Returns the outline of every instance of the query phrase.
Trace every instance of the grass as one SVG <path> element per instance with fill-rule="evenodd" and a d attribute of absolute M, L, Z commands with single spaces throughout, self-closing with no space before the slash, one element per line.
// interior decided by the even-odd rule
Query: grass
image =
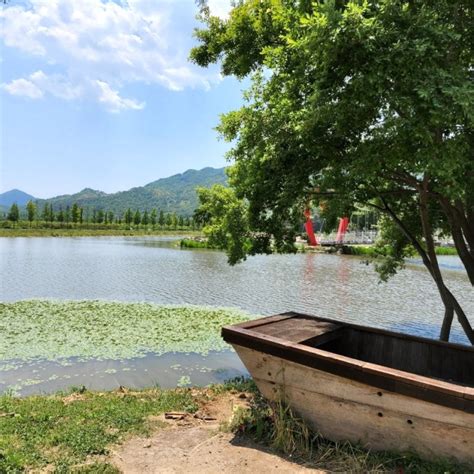
<path fill-rule="evenodd" d="M 364 256 L 371 258 L 376 258 L 385 256 L 388 254 L 389 248 L 388 246 L 383 247 L 371 245 L 348 245 L 343 247 L 343 253 L 351 255 Z M 436 247 L 435 251 L 437 255 L 451 255 L 455 256 L 458 255 L 457 250 L 452 247 Z"/>
<path fill-rule="evenodd" d="M 27 228 L 14 227 L 10 228 L 0 228 L 0 237 L 80 237 L 84 236 L 88 237 L 105 236 L 164 236 L 181 235 L 197 236 L 201 235 L 201 231 L 183 230 L 163 230 L 141 229 L 130 229 L 84 228 Z"/>
<path fill-rule="evenodd" d="M 169 411 L 183 411 L 194 412 L 198 407 L 198 398 L 187 389 L 166 390 L 150 389 L 151 390 L 124 392 L 90 392 L 16 398 L 8 396 L 0 396 L 0 472 L 11 473 L 22 472 L 27 469 L 54 466 L 54 472 L 76 472 L 112 473 L 118 471 L 99 458 L 96 463 L 84 464 L 90 460 L 108 454 L 110 445 L 121 442 L 129 435 L 136 434 L 147 435 L 160 426 L 159 422 L 150 421 L 149 417 Z"/>
<path fill-rule="evenodd" d="M 452 255 L 457 256 L 458 254 L 456 248 L 452 247 L 436 247 L 436 249 L 435 250 L 437 255 L 446 255 L 450 256 Z"/>
<path fill-rule="evenodd" d="M 182 239 L 181 239 L 179 243 L 180 248 L 193 249 L 217 249 L 217 247 L 210 245 L 207 240 Z"/>
<path fill-rule="evenodd" d="M 302 420 L 282 401 L 274 402 L 268 402 L 257 391 L 248 410 L 242 409 L 237 412 L 230 427 L 234 432 L 250 437 L 255 441 L 262 443 L 287 456 L 299 462 L 308 463 L 314 468 L 326 470 L 330 472 L 384 472 L 437 473 L 453 473 L 472 472 L 467 466 L 458 465 L 443 459 L 424 460 L 412 453 L 378 452 L 371 452 L 361 446 L 346 442 L 333 442 L 324 438 L 319 434 L 311 430 L 306 423 Z"/>
<path fill-rule="evenodd" d="M 48 396 L 35 396 L 24 398 L 5 396 L 0 397 L 0 473 L 18 473 L 34 469 L 49 468 L 48 472 L 65 473 L 75 472 L 112 474 L 119 471 L 107 462 L 107 456 L 112 446 L 134 435 L 148 435 L 162 427 L 162 423 L 157 416 L 167 411 L 182 411 L 193 413 L 204 403 L 217 399 L 228 391 L 253 393 L 253 398 L 249 409 L 237 411 L 230 428 L 239 436 L 247 436 L 299 462 L 307 462 L 310 466 L 332 472 L 400 472 L 429 473 L 470 472 L 462 466 L 443 461 L 424 461 L 414 455 L 387 452 L 373 453 L 349 443 L 334 443 L 313 432 L 283 402 L 269 404 L 262 398 L 251 379 L 239 378 L 203 389 L 184 389 L 162 390 L 156 388 L 139 391 L 118 390 L 110 392 L 91 392 L 80 390 Z"/>

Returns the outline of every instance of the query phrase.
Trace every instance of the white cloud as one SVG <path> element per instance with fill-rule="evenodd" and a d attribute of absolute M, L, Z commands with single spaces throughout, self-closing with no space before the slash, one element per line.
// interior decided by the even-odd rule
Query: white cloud
<path fill-rule="evenodd" d="M 176 19 L 175 10 L 179 9 L 194 13 L 196 8 L 193 0 L 182 2 L 166 0 L 124 0 L 120 2 L 108 0 L 30 0 L 30 5 L 24 6 L 11 4 L 0 11 L 0 18 L 3 27 L 0 32 L 5 46 L 21 51 L 45 63 L 42 69 L 22 78 L 16 78 L 1 87 L 8 93 L 38 99 L 46 95 L 50 95 L 66 100 L 93 98 L 115 112 L 126 109 L 140 110 L 145 104 L 133 99 L 125 99 L 120 96 L 120 90 L 128 84 L 135 83 L 158 85 L 178 91 L 188 87 L 198 87 L 209 88 L 211 83 L 219 81 L 219 75 L 215 71 L 203 70 L 186 61 L 191 43 L 192 28 L 185 32 Z M 229 3 L 222 0 L 210 0 L 210 6 L 216 14 L 225 15 Z"/>
<path fill-rule="evenodd" d="M 116 113 L 124 109 L 129 109 L 140 110 L 144 108 L 145 103 L 139 103 L 132 99 L 128 99 L 120 97 L 117 91 L 113 90 L 108 83 L 101 81 L 97 80 L 96 83 L 100 92 L 98 98 L 101 103 L 105 104 L 110 111 Z"/>
<path fill-rule="evenodd" d="M 43 92 L 32 82 L 23 78 L 19 78 L 14 80 L 7 84 L 2 84 L 1 87 L 5 90 L 12 95 L 23 96 L 27 97 L 31 99 L 38 99 L 43 97 Z"/>

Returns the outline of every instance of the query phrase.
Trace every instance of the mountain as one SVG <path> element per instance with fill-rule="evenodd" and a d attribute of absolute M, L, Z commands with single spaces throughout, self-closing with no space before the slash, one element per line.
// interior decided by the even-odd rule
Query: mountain
<path fill-rule="evenodd" d="M 38 200 L 40 208 L 47 202 L 56 210 L 62 207 L 72 206 L 75 202 L 82 207 L 92 209 L 112 211 L 117 214 L 124 212 L 129 207 L 133 210 L 138 209 L 142 211 L 154 208 L 168 212 L 175 212 L 179 215 L 190 216 L 198 205 L 196 186 L 209 187 L 215 184 L 227 185 L 227 178 L 224 167 L 217 169 L 208 167 L 200 170 L 188 170 L 183 173 L 160 179 L 141 187 L 136 187 L 129 190 L 109 194 L 88 188 L 84 189 L 78 193 L 70 195 L 63 195 L 44 200 Z"/>
<path fill-rule="evenodd" d="M 18 189 L 14 189 L 0 194 L 0 206 L 8 208 L 14 203 L 18 204 L 18 206 L 25 206 L 29 200 L 36 200 L 36 198 Z"/>

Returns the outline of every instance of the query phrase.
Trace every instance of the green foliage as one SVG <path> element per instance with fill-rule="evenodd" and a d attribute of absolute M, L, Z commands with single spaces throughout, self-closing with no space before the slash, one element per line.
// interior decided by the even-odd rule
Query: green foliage
<path fill-rule="evenodd" d="M 194 219 L 203 225 L 203 231 L 208 239 L 208 245 L 212 248 L 226 249 L 229 263 L 234 264 L 245 258 L 246 253 L 251 253 L 251 246 L 248 231 L 247 209 L 244 202 L 236 197 L 234 191 L 221 185 L 215 185 L 211 188 L 197 188 L 200 204 L 196 210 L 194 215 Z"/>
<path fill-rule="evenodd" d="M 439 255 L 450 256 L 454 256 L 458 255 L 458 253 L 456 249 L 452 247 L 437 247 L 436 250 L 436 254 Z"/>
<path fill-rule="evenodd" d="M 133 217 L 132 212 L 130 208 L 129 208 L 125 211 L 124 218 L 124 223 L 128 225 L 132 223 L 132 221 Z"/>
<path fill-rule="evenodd" d="M 241 233 L 272 236 L 279 251 L 292 250 L 295 222 L 302 222 L 302 212 L 309 198 L 316 204 L 324 203 L 328 214 L 334 216 L 349 215 L 358 203 L 383 207 L 380 199 L 402 216 L 401 222 L 411 229 L 415 238 L 422 237 L 418 197 L 423 179 L 427 184 L 430 196 L 428 205 L 433 228 L 451 229 L 441 203 L 444 198 L 451 206 L 457 199 L 464 214 L 474 211 L 474 168 L 472 145 L 473 112 L 472 45 L 469 19 L 471 8 L 468 1 L 450 2 L 446 0 L 401 2 L 397 0 L 357 2 L 311 2 L 268 0 L 248 0 L 237 3 L 226 20 L 212 17 L 205 8 L 200 16 L 206 28 L 195 32 L 200 44 L 191 51 L 191 59 L 203 66 L 220 61 L 224 74 L 251 77 L 252 85 L 246 93 L 244 107 L 223 115 L 219 129 L 223 137 L 234 144 L 229 156 L 235 163 L 229 178 L 238 198 L 248 202 L 248 228 L 243 227 Z M 394 274 L 408 241 L 394 237 L 395 249 L 382 275 Z M 240 239 L 241 250 L 232 252 L 240 257 L 249 252 L 248 240 Z"/>
<path fill-rule="evenodd" d="M 134 225 L 138 226 L 141 222 L 141 214 L 139 210 L 137 209 L 134 215 L 133 220 Z"/>
<path fill-rule="evenodd" d="M 7 216 L 7 219 L 12 222 L 17 222 L 19 219 L 19 208 L 17 204 L 15 203 L 14 202 L 11 206 Z"/>
<path fill-rule="evenodd" d="M 36 216 L 36 207 L 35 203 L 31 200 L 29 200 L 26 207 L 27 209 L 27 217 L 30 224 L 35 220 Z"/>

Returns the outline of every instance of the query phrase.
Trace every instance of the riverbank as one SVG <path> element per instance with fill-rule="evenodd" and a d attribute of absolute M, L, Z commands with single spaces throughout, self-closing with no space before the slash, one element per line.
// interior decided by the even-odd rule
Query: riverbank
<path fill-rule="evenodd" d="M 201 235 L 201 231 L 185 230 L 163 230 L 141 229 L 114 229 L 100 228 L 96 229 L 76 228 L 33 228 L 0 228 L 0 238 L 17 237 L 90 237 L 113 236 L 160 236 L 164 237 L 183 236 L 187 236 L 192 237 Z"/>
<path fill-rule="evenodd" d="M 342 249 L 342 253 L 347 255 L 364 256 L 372 258 L 384 257 L 388 255 L 390 250 L 387 246 L 383 247 L 374 245 L 344 245 L 340 248 Z M 442 256 L 457 256 L 458 254 L 456 248 L 452 247 L 441 247 L 435 247 L 436 254 Z M 417 254 L 414 252 L 415 256 Z"/>
<path fill-rule="evenodd" d="M 259 395 L 252 381 L 240 379 L 200 389 L 161 390 L 157 388 L 139 391 L 128 390 L 122 387 L 112 392 L 90 392 L 83 389 L 76 389 L 68 393 L 22 398 L 0 396 L 0 472 L 69 472 L 96 473 L 139 472 L 143 474 L 156 472 L 157 465 L 165 472 L 305 472 L 309 469 L 321 472 L 456 472 L 469 472 L 462 467 L 442 460 L 428 462 L 411 455 L 396 453 L 370 453 L 363 448 L 345 443 L 332 443 L 307 430 L 302 422 L 288 410 L 270 406 Z"/>
<path fill-rule="evenodd" d="M 344 245 L 321 246 L 311 247 L 311 246 L 299 243 L 295 245 L 298 252 L 331 253 L 340 253 L 344 255 L 350 255 L 374 258 L 384 257 L 388 255 L 389 251 L 389 247 L 378 246 L 374 244 L 366 245 Z M 206 238 L 198 237 L 196 238 L 184 238 L 179 241 L 180 248 L 191 249 L 209 249 L 216 250 L 218 247 L 210 245 Z M 458 255 L 456 248 L 452 247 L 436 247 L 435 251 L 437 255 L 456 256 Z"/>

